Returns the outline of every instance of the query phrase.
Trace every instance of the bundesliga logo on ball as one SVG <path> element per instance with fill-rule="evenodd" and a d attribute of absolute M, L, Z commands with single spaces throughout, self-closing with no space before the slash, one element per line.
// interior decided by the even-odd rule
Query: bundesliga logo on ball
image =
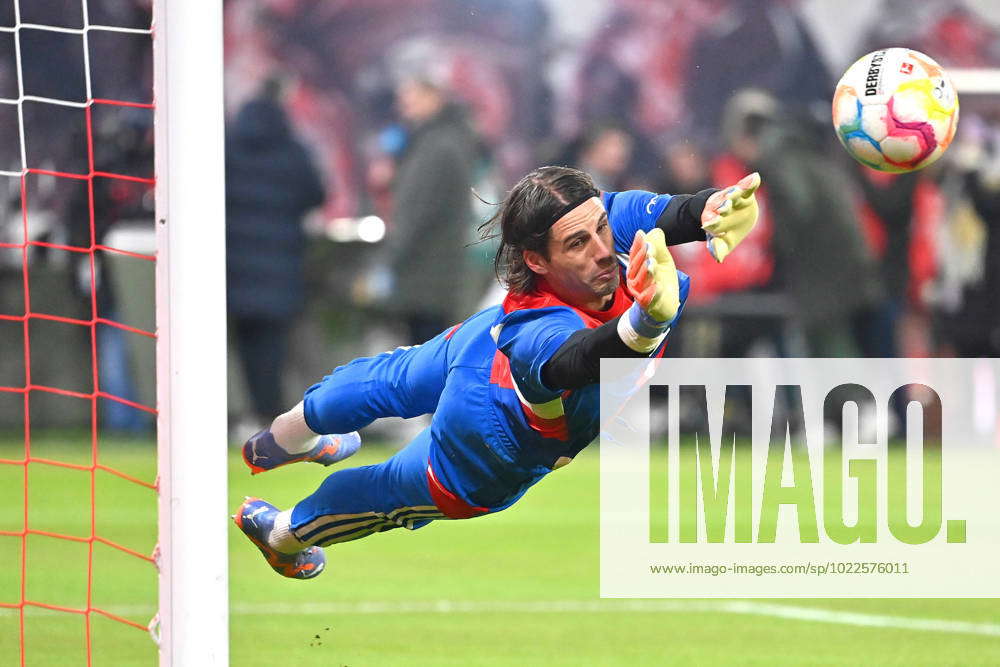
<path fill-rule="evenodd" d="M 923 168 L 935 161 L 943 154 L 953 139 L 958 121 L 958 96 L 952 83 L 942 68 L 931 58 L 919 52 L 903 48 L 890 48 L 870 53 L 855 62 L 846 72 L 838 83 L 833 100 L 833 123 L 839 139 L 851 156 L 864 165 L 884 172 L 908 172 Z"/>

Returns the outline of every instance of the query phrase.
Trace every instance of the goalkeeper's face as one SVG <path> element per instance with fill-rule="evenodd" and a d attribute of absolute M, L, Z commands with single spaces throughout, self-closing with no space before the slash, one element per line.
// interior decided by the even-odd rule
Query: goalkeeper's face
<path fill-rule="evenodd" d="M 612 236 L 606 212 L 599 198 L 594 197 L 584 202 L 561 217 L 550 229 L 546 257 L 537 252 L 524 250 L 524 259 L 531 270 L 543 277 L 556 294 L 572 305 L 592 310 L 601 310 L 609 305 L 620 282 L 619 267 L 614 253 Z"/>

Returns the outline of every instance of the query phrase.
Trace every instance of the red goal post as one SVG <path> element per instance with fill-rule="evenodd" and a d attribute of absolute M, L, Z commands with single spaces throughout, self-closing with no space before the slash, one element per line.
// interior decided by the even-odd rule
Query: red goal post
<path fill-rule="evenodd" d="M 223 72 L 223 13 L 221 0 L 154 0 L 154 75 L 156 158 L 156 286 L 160 591 L 159 595 L 160 665 L 228 665 L 228 621 L 226 345 Z"/>

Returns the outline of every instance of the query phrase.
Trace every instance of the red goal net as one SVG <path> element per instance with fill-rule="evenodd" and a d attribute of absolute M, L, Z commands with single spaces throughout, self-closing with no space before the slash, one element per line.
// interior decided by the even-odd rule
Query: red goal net
<path fill-rule="evenodd" d="M 9 10 L 0 10 L 0 187 L 10 184 L 8 211 L 0 221 L 0 271 L 5 271 L 0 302 L 0 411 L 23 411 L 23 446 L 6 444 L 0 451 L 0 495 L 6 500 L 0 523 L 0 637 L 0 664 L 83 663 L 123 664 L 136 658 L 133 638 L 115 639 L 122 633 L 145 633 L 155 605 L 155 559 L 149 547 L 156 535 L 156 481 L 152 466 L 135 466 L 125 443 L 151 440 L 156 400 L 136 387 L 144 362 L 135 363 L 134 340 L 147 340 L 150 360 L 156 335 L 152 322 L 131 319 L 128 281 L 153 272 L 152 33 L 150 14 L 144 3 L 46 2 L 15 0 Z M 145 567 L 149 599 L 136 605 L 134 595 L 117 596 L 116 590 L 129 586 Z M 123 505 L 147 502 L 145 526 L 124 529 Z M 111 431 L 132 433 L 131 437 L 106 437 Z M 146 661 L 154 661 L 155 647 L 150 641 Z M 156 459 L 152 447 L 145 448 L 150 463 Z M 147 302 L 154 300 L 150 281 Z"/>

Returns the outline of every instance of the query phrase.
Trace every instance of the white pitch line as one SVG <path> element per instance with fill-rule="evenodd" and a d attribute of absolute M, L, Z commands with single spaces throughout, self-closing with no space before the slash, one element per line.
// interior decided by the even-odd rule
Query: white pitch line
<path fill-rule="evenodd" d="M 230 607 L 234 615 L 271 615 L 301 614 L 318 615 L 351 614 L 437 613 L 617 613 L 654 612 L 667 613 L 700 612 L 758 616 L 844 625 L 967 634 L 1000 637 L 1000 624 L 957 621 L 838 611 L 809 607 L 748 601 L 650 600 L 636 600 L 616 601 L 609 600 L 515 601 L 439 601 L 338 603 L 322 602 L 295 604 L 284 603 L 258 604 L 236 603 Z"/>
<path fill-rule="evenodd" d="M 794 605 L 771 604 L 758 602 L 734 601 L 721 603 L 729 608 L 720 611 L 731 613 L 752 614 L 785 619 L 871 627 L 892 628 L 908 630 L 972 634 L 1000 637 L 1000 624 L 992 623 L 984 623 L 875 614 L 858 612 L 840 611 Z"/>
<path fill-rule="evenodd" d="M 833 610 L 795 605 L 751 601 L 685 600 L 638 600 L 464 601 L 445 600 L 427 601 L 271 603 L 235 603 L 230 607 L 231 614 L 246 616 L 325 615 L 352 614 L 371 615 L 413 613 L 434 614 L 535 613 L 716 613 L 764 617 L 862 627 L 883 628 L 1000 637 L 1000 624 L 911 617 Z M 150 605 L 112 606 L 108 611 L 131 619 L 143 619 L 155 613 Z M 66 614 L 41 608 L 29 608 L 26 613 L 31 616 Z M 18 610 L 0 609 L 0 617 L 15 616 Z"/>
<path fill-rule="evenodd" d="M 235 615 L 338 614 L 449 613 L 555 613 L 580 612 L 586 613 L 683 612 L 701 612 L 749 615 L 846 625 L 971 634 L 1000 637 L 1000 624 L 931 619 L 829 610 L 819 608 L 749 601 L 649 600 L 614 601 L 610 600 L 515 601 L 441 601 L 337 603 L 333 602 L 252 604 L 238 603 L 232 605 L 231 610 Z"/>

